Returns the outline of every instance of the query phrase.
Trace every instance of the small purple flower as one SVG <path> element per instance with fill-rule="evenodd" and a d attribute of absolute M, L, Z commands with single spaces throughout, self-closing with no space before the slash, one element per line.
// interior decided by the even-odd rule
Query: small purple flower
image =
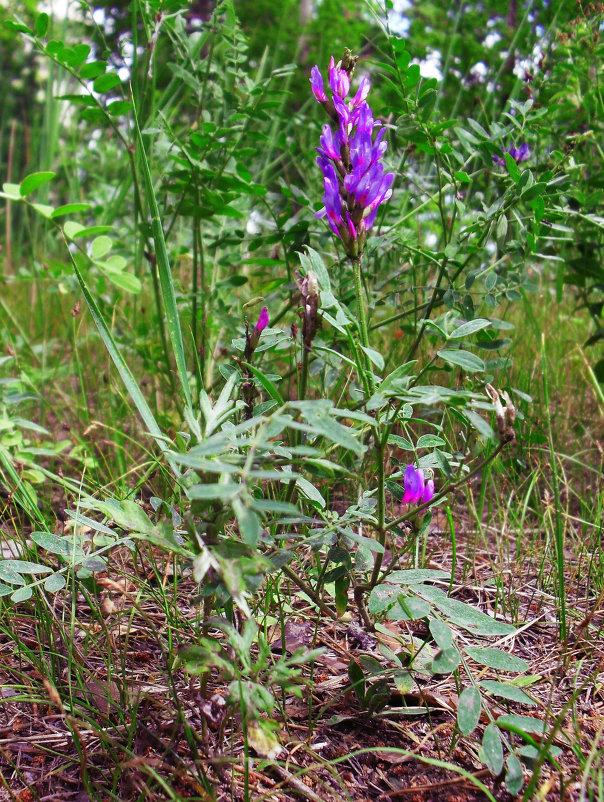
<path fill-rule="evenodd" d="M 425 475 L 423 469 L 417 469 L 412 465 L 408 465 L 405 471 L 404 478 L 404 494 L 402 500 L 402 504 L 417 504 L 421 499 L 425 490 Z"/>
<path fill-rule="evenodd" d="M 253 331 L 259 335 L 269 324 L 269 316 L 267 307 L 263 307 L 260 313 L 259 318 Z"/>
<path fill-rule="evenodd" d="M 524 162 L 530 157 L 530 150 L 527 142 L 523 142 L 518 149 L 515 146 L 513 142 L 507 150 L 501 151 L 504 155 L 507 153 L 512 157 L 517 164 Z M 495 154 L 492 158 L 495 163 L 501 166 L 505 167 L 506 163 L 503 157 Z"/>
<path fill-rule="evenodd" d="M 257 322 L 253 329 L 250 331 L 249 325 L 246 319 L 246 339 L 244 355 L 246 361 L 251 363 L 254 352 L 258 345 L 261 334 L 269 324 L 269 315 L 267 307 L 263 307 L 261 311 Z"/>
<path fill-rule="evenodd" d="M 426 480 L 424 471 L 420 468 L 416 468 L 412 465 L 408 465 L 405 471 L 404 478 L 404 493 L 402 499 L 402 504 L 422 504 L 430 502 L 434 496 L 435 490 L 434 480 L 430 479 Z"/>
<path fill-rule="evenodd" d="M 352 100 L 345 101 L 351 86 L 349 72 L 337 65 L 331 56 L 329 67 L 329 84 L 332 94 L 331 101 L 325 96 L 323 79 L 317 65 L 311 70 L 311 84 L 314 95 L 324 106 L 338 127 L 335 132 L 326 124 L 321 136 L 317 162 L 324 175 L 324 209 L 315 215 L 319 218 L 327 216 L 331 228 L 342 241 L 347 254 L 353 259 L 362 253 L 368 231 L 375 221 L 378 207 L 392 196 L 393 173 L 385 174 L 380 160 L 386 151 L 387 144 L 384 140 L 385 129 L 373 117 L 373 113 L 366 100 L 370 87 L 369 78 L 363 77 Z M 376 128 L 380 128 L 374 140 L 373 135 Z"/>
<path fill-rule="evenodd" d="M 324 90 L 323 78 L 317 65 L 311 69 L 311 85 L 314 96 L 320 102 L 327 102 L 327 97 Z"/>
<path fill-rule="evenodd" d="M 346 71 L 337 67 L 336 67 L 333 55 L 330 60 L 329 69 L 329 79 L 330 87 L 334 95 L 345 98 L 350 89 L 350 79 Z"/>

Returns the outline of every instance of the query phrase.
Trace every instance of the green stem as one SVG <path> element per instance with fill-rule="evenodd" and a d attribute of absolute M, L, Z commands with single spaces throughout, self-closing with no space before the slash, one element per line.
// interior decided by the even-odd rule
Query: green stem
<path fill-rule="evenodd" d="M 359 318 L 358 322 L 361 344 L 365 350 L 369 347 L 367 320 L 367 316 L 363 294 L 361 266 L 361 255 L 352 259 L 353 269 L 353 278 Z M 364 367 L 364 374 L 360 377 L 366 389 L 369 388 L 369 394 L 372 394 L 375 388 L 373 378 L 373 374 L 366 351 L 362 351 L 361 362 Z"/>
<path fill-rule="evenodd" d="M 319 596 L 310 585 L 298 576 L 295 571 L 286 565 L 281 568 L 282 572 L 296 584 L 298 588 L 304 592 L 317 606 L 321 611 L 323 613 L 333 620 L 338 620 L 338 616 L 328 607 L 325 604 Z"/>
<path fill-rule="evenodd" d="M 386 505 L 385 492 L 385 451 L 386 443 L 380 439 L 376 431 L 374 437 L 375 441 L 376 463 L 378 480 L 377 497 L 377 537 L 380 545 L 385 546 L 387 531 L 385 520 Z M 383 553 L 376 553 L 374 566 L 369 584 L 372 589 L 377 583 L 384 555 Z"/>
<path fill-rule="evenodd" d="M 310 352 L 305 348 L 303 348 L 302 362 L 301 366 L 298 390 L 298 400 L 305 400 L 307 387 L 308 375 Z"/>

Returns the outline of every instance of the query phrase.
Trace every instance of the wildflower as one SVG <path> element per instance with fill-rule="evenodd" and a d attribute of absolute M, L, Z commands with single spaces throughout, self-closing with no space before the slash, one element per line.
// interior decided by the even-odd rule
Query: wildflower
<path fill-rule="evenodd" d="M 269 325 L 269 315 L 267 307 L 262 307 L 258 320 L 251 333 L 246 319 L 246 330 L 244 358 L 245 363 L 252 363 L 254 352 L 259 342 L 262 331 Z M 242 396 L 245 403 L 244 410 L 244 416 L 246 420 L 250 420 L 253 416 L 255 389 L 253 374 L 249 364 L 244 364 L 244 380 L 242 384 Z"/>
<path fill-rule="evenodd" d="M 515 146 L 513 142 L 507 150 L 501 151 L 505 155 L 507 152 L 514 160 L 518 164 L 527 160 L 530 155 L 530 150 L 527 142 L 523 142 L 518 149 Z M 504 157 L 495 154 L 492 158 L 495 163 L 505 168 L 506 164 Z"/>
<path fill-rule="evenodd" d="M 404 492 L 402 500 L 402 504 L 422 504 L 430 502 L 434 496 L 435 492 L 435 488 L 433 479 L 426 480 L 424 471 L 420 468 L 416 468 L 412 465 L 408 465 L 405 471 L 404 478 Z"/>
<path fill-rule="evenodd" d="M 346 59 L 347 68 L 343 67 L 343 61 L 336 64 L 332 56 L 329 65 L 329 84 L 332 94 L 331 101 L 326 95 L 322 76 L 318 66 L 312 68 L 310 81 L 314 96 L 324 107 L 337 126 L 335 132 L 328 124 L 323 127 L 317 161 L 324 175 L 324 208 L 315 215 L 319 218 L 327 216 L 331 229 L 342 241 L 348 255 L 354 259 L 362 253 L 368 231 L 376 220 L 378 207 L 391 197 L 394 173 L 385 173 L 381 160 L 388 145 L 383 139 L 385 131 L 380 122 L 373 119 L 373 113 L 366 100 L 370 87 L 369 78 L 363 77 L 353 98 L 347 102 L 346 98 L 350 90 L 350 76 L 354 67 L 354 60 Z M 380 129 L 374 139 L 373 134 L 375 127 Z"/>
<path fill-rule="evenodd" d="M 263 307 L 261 311 L 257 322 L 253 330 L 249 333 L 249 328 L 246 322 L 246 337 L 245 358 L 248 362 L 251 360 L 253 353 L 257 346 L 262 332 L 269 324 L 269 316 L 267 307 Z"/>
<path fill-rule="evenodd" d="M 263 307 L 260 313 L 259 318 L 255 327 L 254 331 L 259 335 L 268 326 L 269 322 L 268 307 Z"/>

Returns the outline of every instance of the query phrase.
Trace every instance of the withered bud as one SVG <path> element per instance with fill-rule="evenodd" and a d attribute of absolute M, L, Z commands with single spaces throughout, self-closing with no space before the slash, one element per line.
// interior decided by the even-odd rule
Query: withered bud
<path fill-rule="evenodd" d="M 506 391 L 499 391 L 490 384 L 486 384 L 485 390 L 493 404 L 495 413 L 497 429 L 501 439 L 505 442 L 510 442 L 515 439 L 515 433 L 513 427 L 515 421 L 516 413 L 515 407 Z M 505 400 L 505 407 L 501 399 Z"/>

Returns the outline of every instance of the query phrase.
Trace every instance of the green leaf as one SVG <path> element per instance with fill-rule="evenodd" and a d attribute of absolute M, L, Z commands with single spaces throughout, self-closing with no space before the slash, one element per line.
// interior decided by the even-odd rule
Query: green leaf
<path fill-rule="evenodd" d="M 15 585 L 24 585 L 26 581 L 23 576 L 12 568 L 4 564 L 4 561 L 0 561 L 0 578 L 3 582 Z"/>
<path fill-rule="evenodd" d="M 491 723 L 485 729 L 482 741 L 482 757 L 487 767 L 493 776 L 497 776 L 501 773 L 504 763 L 503 747 L 499 730 L 495 724 Z"/>
<path fill-rule="evenodd" d="M 368 602 L 368 610 L 373 615 L 378 615 L 391 607 L 394 603 L 400 590 L 395 586 L 387 584 L 381 584 L 374 587 L 370 594 Z"/>
<path fill-rule="evenodd" d="M 117 100 L 107 105 L 107 110 L 111 115 L 116 116 L 120 116 L 127 113 L 132 109 L 132 105 L 130 102 L 122 100 Z"/>
<path fill-rule="evenodd" d="M 85 554 L 82 548 L 74 543 L 72 539 L 68 537 L 59 537 L 51 533 L 39 532 L 33 532 L 30 539 L 42 548 L 51 553 L 70 559 L 74 565 L 83 560 Z"/>
<path fill-rule="evenodd" d="M 479 647 L 469 646 L 464 649 L 467 655 L 478 663 L 500 671 L 515 672 L 522 673 L 528 671 L 530 667 L 526 661 L 512 654 L 490 647 Z"/>
<path fill-rule="evenodd" d="M 39 574 L 48 573 L 53 570 L 47 566 L 32 562 L 23 560 L 11 560 L 4 560 L 0 562 L 0 566 L 11 569 L 20 573 L 21 574 Z"/>
<path fill-rule="evenodd" d="M 533 200 L 538 197 L 544 192 L 547 187 L 547 184 L 542 182 L 537 182 L 528 188 L 522 193 L 521 198 L 522 200 L 529 201 Z"/>
<path fill-rule="evenodd" d="M 407 597 L 403 595 L 399 595 L 397 599 L 398 605 L 409 620 L 418 620 L 428 616 L 431 608 L 429 603 L 424 600 L 417 597 Z"/>
<path fill-rule="evenodd" d="M 21 200 L 20 186 L 18 184 L 8 183 L 3 183 L 3 191 L 4 195 L 11 199 L 17 200 Z"/>
<path fill-rule="evenodd" d="M 51 214 L 51 218 L 55 219 L 64 215 L 84 211 L 86 211 L 91 208 L 91 204 L 87 203 L 69 203 L 56 208 Z"/>
<path fill-rule="evenodd" d="M 35 25 L 35 30 L 37 38 L 44 38 L 48 30 L 49 24 L 49 15 L 44 12 L 39 14 L 36 20 Z"/>
<path fill-rule="evenodd" d="M 248 368 L 252 374 L 261 384 L 267 392 L 280 406 L 284 406 L 285 403 L 282 397 L 274 383 L 261 371 L 251 364 L 244 362 L 240 363 Z"/>
<path fill-rule="evenodd" d="M 91 257 L 95 260 L 101 259 L 111 250 L 113 243 L 110 237 L 102 235 L 93 239 L 91 246 Z"/>
<path fill-rule="evenodd" d="M 360 345 L 362 350 L 368 357 L 373 364 L 380 370 L 384 370 L 384 360 L 381 354 L 377 351 L 371 348 Z"/>
<path fill-rule="evenodd" d="M 121 85 L 121 81 L 117 73 L 113 72 L 100 75 L 94 82 L 93 87 L 95 92 L 102 94 L 116 87 Z"/>
<path fill-rule="evenodd" d="M 242 489 L 242 485 L 235 483 L 224 483 L 222 484 L 217 483 L 206 485 L 196 485 L 188 489 L 187 493 L 191 500 L 209 500 L 218 499 L 230 501 L 238 495 Z"/>
<path fill-rule="evenodd" d="M 530 744 L 526 744 L 516 750 L 516 754 L 522 758 L 526 758 L 525 762 L 529 765 L 533 761 L 538 759 L 545 753 L 548 758 L 554 759 L 558 757 L 562 754 L 562 750 L 559 747 L 543 745 L 540 749 Z"/>
<path fill-rule="evenodd" d="M 416 444 L 416 449 L 430 448 L 434 448 L 439 446 L 446 445 L 445 440 L 438 436 L 430 434 L 426 434 L 421 436 L 418 440 Z"/>
<path fill-rule="evenodd" d="M 133 274 L 128 272 L 118 273 L 111 271 L 107 271 L 105 273 L 111 282 L 124 291 L 134 294 L 138 294 L 142 288 L 142 284 L 138 277 Z"/>
<path fill-rule="evenodd" d="M 453 646 L 440 650 L 432 660 L 431 667 L 432 672 L 436 674 L 447 674 L 452 672 L 456 669 L 460 662 L 460 655 L 457 649 Z"/>
<path fill-rule="evenodd" d="M 497 722 L 498 726 L 515 728 L 529 734 L 544 735 L 545 727 L 544 721 L 529 716 L 525 716 L 514 714 L 505 714 L 498 717 Z"/>
<path fill-rule="evenodd" d="M 54 573 L 45 580 L 44 585 L 44 590 L 49 593 L 53 593 L 57 592 L 65 587 L 66 583 L 66 579 L 62 574 L 58 573 Z"/>
<path fill-rule="evenodd" d="M 393 572 L 387 577 L 387 581 L 392 584 L 405 585 L 414 585 L 432 580 L 449 578 L 450 574 L 445 571 L 437 569 L 407 569 L 405 570 L 398 570 Z"/>
<path fill-rule="evenodd" d="M 469 409 L 464 409 L 462 414 L 479 434 L 489 440 L 494 440 L 496 436 L 494 431 L 488 422 L 483 417 L 473 410 Z"/>
<path fill-rule="evenodd" d="M 27 600 L 32 597 L 32 590 L 31 586 L 27 585 L 15 591 L 12 595 L 11 600 L 15 603 Z"/>
<path fill-rule="evenodd" d="M 73 239 L 79 234 L 84 231 L 85 231 L 85 227 L 81 224 L 77 222 L 73 221 L 66 221 L 63 227 L 63 231 L 65 235 L 68 239 Z"/>
<path fill-rule="evenodd" d="M 462 627 L 472 633 L 481 636 L 510 635 L 516 631 L 513 626 L 495 620 L 481 611 L 470 605 L 447 597 L 445 593 L 439 588 L 419 584 L 415 589 L 416 592 L 434 603 L 445 617 L 455 624 Z"/>
<path fill-rule="evenodd" d="M 32 207 L 40 214 L 47 219 L 51 219 L 53 211 L 54 211 L 54 207 L 46 204 L 36 203 L 31 203 Z"/>
<path fill-rule="evenodd" d="M 454 174 L 454 178 L 458 181 L 462 183 L 470 183 L 471 179 L 467 172 L 463 171 L 456 171 Z"/>
<path fill-rule="evenodd" d="M 462 324 L 451 332 L 448 336 L 448 339 L 459 339 L 467 337 L 474 333 L 491 325 L 490 320 L 479 318 Z"/>
<path fill-rule="evenodd" d="M 351 658 L 348 668 L 348 676 L 354 691 L 361 705 L 363 705 L 365 700 L 365 681 L 362 669 L 354 658 Z"/>
<path fill-rule="evenodd" d="M 93 80 L 104 73 L 107 67 L 107 62 L 100 60 L 85 63 L 79 71 L 80 77 L 85 80 Z"/>
<path fill-rule="evenodd" d="M 438 619 L 431 619 L 429 623 L 429 628 L 433 638 L 439 648 L 444 650 L 453 646 L 453 633 L 450 627 Z"/>
<path fill-rule="evenodd" d="M 481 711 L 481 697 L 479 692 L 474 686 L 466 687 L 460 695 L 458 700 L 457 719 L 457 723 L 462 734 L 467 735 L 471 734 L 475 729 L 479 723 Z"/>
<path fill-rule="evenodd" d="M 254 549 L 257 545 L 262 529 L 258 515 L 251 509 L 243 504 L 237 497 L 231 502 L 236 516 L 242 541 Z"/>
<path fill-rule="evenodd" d="M 437 353 L 442 359 L 450 364 L 461 367 L 468 372 L 479 372 L 485 370 L 485 363 L 481 358 L 465 350 L 462 349 L 458 350 L 442 350 Z"/>
<path fill-rule="evenodd" d="M 508 683 L 491 680 L 484 680 L 479 683 L 485 690 L 499 697 L 522 704 L 533 706 L 537 706 L 538 703 L 529 696 L 523 691 L 515 685 Z"/>
<path fill-rule="evenodd" d="M 53 172 L 37 172 L 29 175 L 20 183 L 20 193 L 21 197 L 25 197 L 42 185 L 53 179 L 57 175 Z"/>
<path fill-rule="evenodd" d="M 517 184 L 519 183 L 521 176 L 519 169 L 513 157 L 508 153 L 504 153 L 504 159 L 506 164 L 507 170 L 514 183 Z"/>
<path fill-rule="evenodd" d="M 523 785 L 524 781 L 523 769 L 521 761 L 514 754 L 510 754 L 506 761 L 506 767 L 505 784 L 508 791 L 514 797 L 519 793 Z"/>

